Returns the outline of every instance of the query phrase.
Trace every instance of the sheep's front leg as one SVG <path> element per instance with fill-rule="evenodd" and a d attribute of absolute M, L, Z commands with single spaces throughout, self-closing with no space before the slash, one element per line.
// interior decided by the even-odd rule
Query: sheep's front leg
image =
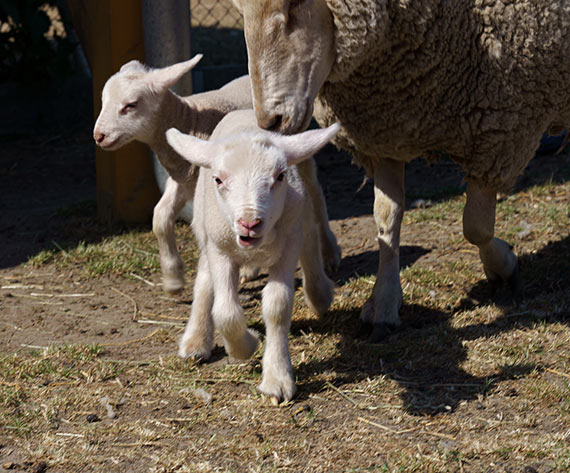
<path fill-rule="evenodd" d="M 157 239 L 159 248 L 160 262 L 162 272 L 163 288 L 165 292 L 173 294 L 181 291 L 184 286 L 184 266 L 176 245 L 174 227 L 177 216 L 185 204 L 192 196 L 188 195 L 187 189 L 183 184 L 179 184 L 170 177 L 168 177 L 166 183 L 165 190 L 161 198 L 154 209 L 153 218 L 153 231 Z"/>
<path fill-rule="evenodd" d="M 206 255 L 202 253 L 199 260 L 197 273 L 194 286 L 193 300 L 190 318 L 187 324 L 183 335 L 180 341 L 178 353 L 180 357 L 206 360 L 210 358 L 213 344 L 213 337 L 214 329 L 211 311 L 214 298 L 211 276 Z"/>
<path fill-rule="evenodd" d="M 490 282 L 495 287 L 502 282 L 508 283 L 513 293 L 517 292 L 520 283 L 517 258 L 512 251 L 512 247 L 504 241 L 494 237 L 496 198 L 496 190 L 485 186 L 476 180 L 469 180 L 467 184 L 467 198 L 463 216 L 463 233 L 467 240 L 478 247 L 485 274 Z"/>
<path fill-rule="evenodd" d="M 399 275 L 399 253 L 400 231 L 404 210 L 405 200 L 404 177 L 404 163 L 389 159 L 380 159 L 374 163 L 374 216 L 377 229 L 377 236 L 379 244 L 379 266 L 376 279 L 371 297 L 364 304 L 361 314 L 361 331 L 367 333 L 371 328 L 370 342 L 377 342 L 386 336 L 396 327 L 400 324 L 398 312 L 402 304 L 402 293 Z"/>
<path fill-rule="evenodd" d="M 337 242 L 337 240 L 329 225 L 325 199 L 320 185 L 317 178 L 316 167 L 314 159 L 307 159 L 297 165 L 299 172 L 311 201 L 314 213 L 314 219 L 317 223 L 321 245 L 322 255 L 325 267 L 329 271 L 336 271 L 340 265 L 341 257 L 341 249 Z"/>
<path fill-rule="evenodd" d="M 248 329 L 246 320 L 238 298 L 238 281 L 239 273 L 237 265 L 233 263 L 229 257 L 212 245 L 207 245 L 208 262 L 214 290 L 214 301 L 212 311 L 214 323 L 222 335 L 227 353 L 233 358 L 242 359 L 249 359 L 256 350 L 259 342 L 259 336 L 252 330 Z"/>
<path fill-rule="evenodd" d="M 289 351 L 288 338 L 291 320 L 293 301 L 293 277 L 299 252 L 291 250 L 275 265 L 269 271 L 268 281 L 262 293 L 262 311 L 266 329 L 266 341 L 262 364 L 263 368 L 262 381 L 258 388 L 261 392 L 281 400 L 290 400 L 295 393 L 296 389 Z M 299 234 L 296 242 L 288 242 L 287 247 L 292 249 L 299 248 L 300 242 Z"/>

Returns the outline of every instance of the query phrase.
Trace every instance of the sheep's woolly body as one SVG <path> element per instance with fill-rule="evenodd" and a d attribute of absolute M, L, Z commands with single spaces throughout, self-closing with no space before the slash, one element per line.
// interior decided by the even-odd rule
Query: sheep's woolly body
<path fill-rule="evenodd" d="M 340 120 L 343 128 L 335 140 L 337 144 L 354 152 L 356 161 L 370 171 L 372 161 L 380 157 L 406 161 L 436 151 L 449 153 L 463 168 L 469 176 L 498 189 L 510 188 L 534 154 L 543 132 L 559 130 L 570 125 L 570 15 L 570 0 L 423 0 L 326 0 L 334 18 L 337 59 L 328 80 L 324 85 L 315 104 L 315 117 L 324 126 Z"/>

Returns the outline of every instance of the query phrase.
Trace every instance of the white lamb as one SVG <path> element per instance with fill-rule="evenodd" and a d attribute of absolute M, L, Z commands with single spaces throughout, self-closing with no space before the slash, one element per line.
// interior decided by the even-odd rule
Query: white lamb
<path fill-rule="evenodd" d="M 171 128 L 166 134 L 168 142 L 181 156 L 201 167 L 194 200 L 194 215 L 192 226 L 201 249 L 191 315 L 179 347 L 180 356 L 207 359 L 211 354 L 214 324 L 222 335 L 229 356 L 246 360 L 256 351 L 259 339 L 256 333 L 248 329 L 238 298 L 238 276 L 240 266 L 249 265 L 268 267 L 268 281 L 262 293 L 262 312 L 266 327 L 266 344 L 263 360 L 263 375 L 258 390 L 279 399 L 291 400 L 296 390 L 288 348 L 288 336 L 292 311 L 294 288 L 294 274 L 299 256 L 303 273 L 303 287 L 306 301 L 313 311 L 320 315 L 326 312 L 333 298 L 333 285 L 324 272 L 317 227 L 311 201 L 306 195 L 296 164 L 308 159 L 335 136 L 339 128 L 336 124 L 325 129 L 313 130 L 291 136 L 286 136 L 258 129 L 253 110 L 231 112 L 217 126 L 210 141 L 204 141 Z"/>
<path fill-rule="evenodd" d="M 95 125 L 93 135 L 97 145 L 106 150 L 115 150 L 135 140 L 148 144 L 169 175 L 163 195 L 153 211 L 153 230 L 158 240 L 164 291 L 175 294 L 184 287 L 184 267 L 176 245 L 174 226 L 176 218 L 187 201 L 192 200 L 197 178 L 196 168 L 177 154 L 168 144 L 165 137 L 166 130 L 173 127 L 202 138 L 208 138 L 222 117 L 232 110 L 252 108 L 249 76 L 244 76 L 234 80 L 218 90 L 181 97 L 170 90 L 182 76 L 190 71 L 203 57 L 199 54 L 189 60 L 160 69 L 152 69 L 135 60 L 127 63 L 107 81 L 102 93 L 102 108 Z"/>

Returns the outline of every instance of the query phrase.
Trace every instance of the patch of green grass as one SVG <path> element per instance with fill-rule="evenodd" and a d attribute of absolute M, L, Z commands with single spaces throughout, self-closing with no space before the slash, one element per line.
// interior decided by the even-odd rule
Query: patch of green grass
<path fill-rule="evenodd" d="M 59 249 L 53 248 L 55 249 L 46 249 L 42 250 L 38 253 L 36 255 L 32 256 L 28 259 L 28 264 L 34 267 L 40 267 L 49 263 L 53 261 L 55 256 L 58 254 Z"/>
<path fill-rule="evenodd" d="M 132 273 L 142 276 L 147 276 L 160 270 L 159 255 L 155 235 L 150 231 L 137 230 L 104 237 L 99 241 L 89 243 L 82 240 L 75 244 L 63 245 L 55 241 L 52 242 L 54 248 L 45 249 L 29 259 L 27 263 L 34 267 L 39 267 L 53 262 L 60 271 L 73 266 L 78 266 L 87 277 L 94 277 L 109 274 L 114 274 L 126 276 Z M 176 232 L 182 257 L 188 267 L 196 267 L 199 251 L 192 235 L 187 225 L 179 225 Z"/>

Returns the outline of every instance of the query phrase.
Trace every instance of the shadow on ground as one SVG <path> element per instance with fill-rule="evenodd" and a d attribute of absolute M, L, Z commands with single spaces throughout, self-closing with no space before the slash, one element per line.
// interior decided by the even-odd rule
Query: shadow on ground
<path fill-rule="evenodd" d="M 302 380 L 317 372 L 336 372 L 334 385 L 338 386 L 384 375 L 398 383 L 404 390 L 401 397 L 406 411 L 420 415 L 454 411 L 462 401 L 473 400 L 486 395 L 505 381 L 524 376 L 542 368 L 536 364 L 518 363 L 502 366 L 495 372 L 479 377 L 467 373 L 461 366 L 468 356 L 463 341 L 480 339 L 481 343 L 498 334 L 555 322 L 570 323 L 570 296 L 566 290 L 570 274 L 570 237 L 549 244 L 534 254 L 524 254 L 519 257 L 524 284 L 522 296 L 515 303 L 511 302 L 501 307 L 503 314 L 489 323 L 479 323 L 456 328 L 450 324 L 451 318 L 458 312 L 496 303 L 496 298 L 492 298 L 490 285 L 483 279 L 473 287 L 462 301 L 448 311 L 436 310 L 416 304 L 404 306 L 401 312 L 402 328 L 377 345 L 354 339 L 359 317 L 359 311 L 332 311 L 319 321 L 307 320 L 293 322 L 292 333 L 300 336 L 303 332 L 336 333 L 341 335 L 337 357 L 300 364 L 296 371 L 300 382 L 299 399 L 324 388 L 321 382 L 303 384 Z M 551 311 L 529 310 L 529 306 L 541 306 L 555 308 Z M 503 289 L 495 295 L 501 300 L 508 300 Z"/>

